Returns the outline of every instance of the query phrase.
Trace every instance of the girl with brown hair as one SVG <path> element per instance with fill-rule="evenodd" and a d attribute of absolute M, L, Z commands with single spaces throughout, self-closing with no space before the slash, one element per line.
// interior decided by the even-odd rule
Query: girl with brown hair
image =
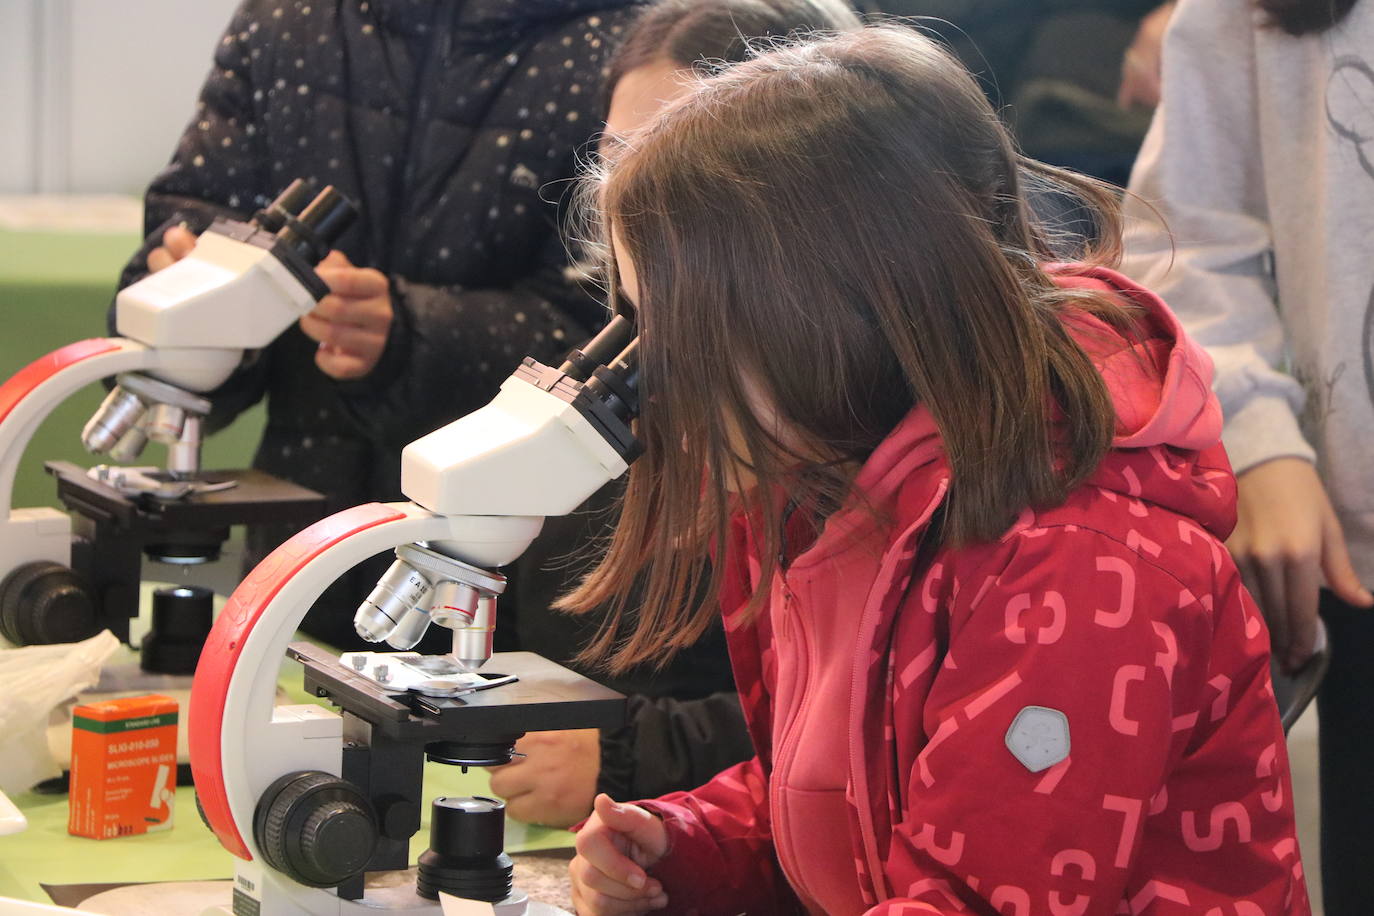
<path fill-rule="evenodd" d="M 717 622 L 667 666 L 648 664 L 617 672 L 607 685 L 628 694 L 625 722 L 620 728 L 529 733 L 516 745 L 522 756 L 492 772 L 491 791 L 505 799 L 512 817 L 563 827 L 587 818 L 598 792 L 625 799 L 655 795 L 700 784 L 716 773 L 751 756 L 753 749 L 734 688 L 722 627 Z M 792 33 L 859 28 L 858 16 L 840 0 L 658 0 L 641 8 L 609 62 L 605 85 L 608 115 L 602 142 L 610 143 L 650 119 L 665 103 L 687 91 L 695 67 L 707 59 L 713 67 L 745 59 L 749 40 L 779 40 Z M 520 605 L 514 621 L 522 648 L 564 661 L 594 633 L 596 613 L 575 619 L 548 610 L 584 570 L 588 552 L 581 548 L 609 534 L 608 515 L 625 490 L 620 480 L 597 493 L 574 515 L 547 519 L 541 536 L 510 571 Z M 578 270 L 599 274 L 599 264 L 579 265 Z"/>
<path fill-rule="evenodd" d="M 1269 682 L 1267 633 L 1220 541 L 1234 522 L 1234 482 L 1219 444 L 1220 412 L 1209 388 L 1210 364 L 1158 298 L 1105 267 L 1115 252 L 1096 251 L 1092 264 L 1048 265 L 1051 247 L 1027 213 L 1022 175 L 1069 183 L 1098 208 L 1104 238 L 1116 238 L 1112 198 L 1093 185 L 1019 157 L 971 77 L 931 41 L 903 28 L 877 28 L 779 49 L 709 79 L 611 152 L 594 194 L 612 256 L 613 301 L 640 323 L 643 458 L 633 467 L 619 526 L 603 560 L 564 602 L 569 608 L 620 607 L 637 576 L 645 583 L 632 635 L 619 640 L 612 620 L 592 650 L 616 668 L 665 656 L 722 614 L 757 755 L 695 790 L 626 806 L 599 796 L 571 867 L 579 913 L 1046 913 L 1184 912 L 1307 914 L 1282 736 Z M 687 601 L 705 577 L 706 602 Z"/>

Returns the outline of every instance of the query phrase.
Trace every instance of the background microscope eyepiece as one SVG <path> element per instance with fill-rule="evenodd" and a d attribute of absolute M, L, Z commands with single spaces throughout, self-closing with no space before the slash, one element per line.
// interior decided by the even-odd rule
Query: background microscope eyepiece
<path fill-rule="evenodd" d="M 277 234 L 279 240 L 293 250 L 309 264 L 316 264 L 326 256 L 333 244 L 349 227 L 357 217 L 357 209 L 353 202 L 332 186 L 327 186 L 295 217 L 287 218 Z"/>
<path fill-rule="evenodd" d="M 298 178 L 293 181 L 266 207 L 254 214 L 252 222 L 261 228 L 274 234 L 280 231 L 286 224 L 288 219 L 298 216 L 310 200 L 314 192 L 313 182 Z"/>

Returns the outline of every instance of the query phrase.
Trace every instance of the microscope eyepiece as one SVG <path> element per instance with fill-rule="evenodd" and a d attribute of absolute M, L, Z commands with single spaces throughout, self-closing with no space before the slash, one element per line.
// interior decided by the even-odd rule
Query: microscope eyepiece
<path fill-rule="evenodd" d="M 285 226 L 288 219 L 297 217 L 308 203 L 313 192 L 313 183 L 299 178 L 293 181 L 266 207 L 254 214 L 252 222 L 261 228 L 275 234 Z"/>
<path fill-rule="evenodd" d="M 332 245 L 352 223 L 357 215 L 357 208 L 348 198 L 332 186 L 327 186 L 295 217 L 286 218 L 284 226 L 276 233 L 279 240 L 293 250 L 309 264 L 316 264 L 327 255 Z"/>
<path fill-rule="evenodd" d="M 558 371 L 579 382 L 586 382 L 599 366 L 605 365 L 612 356 L 625 347 L 635 334 L 634 322 L 623 315 L 617 315 L 591 340 L 581 347 L 571 350 Z"/>
<path fill-rule="evenodd" d="M 586 383 L 586 389 L 601 401 L 618 419 L 627 424 L 639 415 L 639 378 L 638 337 L 634 337 L 608 366 L 594 370 L 592 379 Z"/>

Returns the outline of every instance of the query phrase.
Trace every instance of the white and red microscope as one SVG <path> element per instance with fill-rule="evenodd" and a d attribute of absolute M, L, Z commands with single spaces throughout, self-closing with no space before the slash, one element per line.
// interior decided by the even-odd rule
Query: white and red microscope
<path fill-rule="evenodd" d="M 218 218 L 184 259 L 120 291 L 116 305 L 117 337 L 78 341 L 38 359 L 0 386 L 0 607 L 0 635 L 17 644 L 75 641 L 108 627 L 127 642 L 129 618 L 137 614 L 140 552 L 173 563 L 195 563 L 215 556 L 230 524 L 266 520 L 264 512 L 318 519 L 323 501 L 318 494 L 252 471 L 230 480 L 198 473 L 202 422 L 211 405 L 201 395 L 225 382 L 249 352 L 266 346 L 329 292 L 313 268 L 356 215 L 352 203 L 330 187 L 311 200 L 307 186 L 298 180 L 249 223 Z M 112 376 L 118 382 L 82 433 L 86 448 L 124 463 L 134 460 L 150 438 L 168 445 L 168 469 L 101 467 L 93 474 L 59 461 L 47 465 L 59 481 L 59 495 L 78 517 L 49 508 L 11 509 L 14 479 L 26 445 L 53 408 L 86 385 Z"/>
<path fill-rule="evenodd" d="M 408 868 L 408 841 L 420 827 L 424 759 L 468 767 L 509 762 L 515 740 L 525 731 L 616 726 L 623 716 L 624 697 L 531 653 L 491 653 L 497 598 L 506 580 L 491 570 L 520 556 L 549 516 L 570 513 L 599 488 L 621 475 L 640 450 L 630 425 L 638 410 L 637 340 L 630 322 L 620 316 L 557 370 L 527 358 L 489 405 L 407 446 L 402 457 L 402 489 L 411 502 L 360 505 L 323 520 L 278 547 L 235 590 L 211 632 L 195 676 L 189 718 L 192 768 L 203 815 L 223 846 L 238 857 L 232 913 L 277 916 L 439 913 L 438 893 L 492 902 L 499 916 L 550 911 L 512 888 L 511 861 L 502 851 L 503 807 L 493 799 L 435 799 L 430 850 L 420 856 L 418 881 L 365 881 L 365 874 Z M 290 640 L 304 615 L 324 589 L 355 564 L 391 549 L 397 560 L 360 607 L 354 625 L 363 637 L 408 651 L 432 622 L 453 630 L 453 653 L 427 657 L 412 652 L 331 654 Z M 277 673 L 284 654 L 304 663 L 306 688 L 342 707 L 339 715 L 320 706 L 273 707 Z"/>

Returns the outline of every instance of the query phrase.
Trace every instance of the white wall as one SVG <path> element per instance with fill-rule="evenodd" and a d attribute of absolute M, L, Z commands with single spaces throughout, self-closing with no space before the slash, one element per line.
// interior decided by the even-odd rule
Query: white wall
<path fill-rule="evenodd" d="M 35 135 L 35 108 L 38 94 L 35 72 L 36 14 L 40 0 L 0 0 L 0 191 L 36 190 Z"/>
<path fill-rule="evenodd" d="M 210 66 L 214 48 L 238 0 L 0 0 L 0 192 L 140 193 L 151 177 L 164 165 L 192 111 L 199 88 Z"/>

